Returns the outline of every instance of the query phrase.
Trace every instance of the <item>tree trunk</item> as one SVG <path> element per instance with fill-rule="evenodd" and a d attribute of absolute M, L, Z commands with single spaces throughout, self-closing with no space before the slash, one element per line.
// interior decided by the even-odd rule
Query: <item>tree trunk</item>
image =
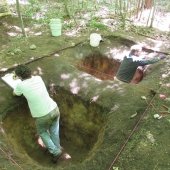
<path fill-rule="evenodd" d="M 145 6 L 144 4 L 145 9 L 149 9 L 152 8 L 153 4 L 153 0 L 145 0 Z"/>
<path fill-rule="evenodd" d="M 23 36 L 27 37 L 24 27 L 24 25 L 22 17 L 20 11 L 20 7 L 19 0 L 16 0 L 16 4 L 18 16 L 21 22 L 21 27 Z"/>
<path fill-rule="evenodd" d="M 130 18 L 132 15 L 132 8 L 131 3 L 132 5 L 132 0 L 129 0 L 128 3 L 129 15 Z"/>
<path fill-rule="evenodd" d="M 143 12 L 144 8 L 144 4 L 143 0 L 142 1 L 140 14 L 138 19 L 140 22 Z"/>
<path fill-rule="evenodd" d="M 118 12 L 118 0 L 115 0 L 115 16 Z"/>
<path fill-rule="evenodd" d="M 118 4 L 119 2 L 119 14 L 122 15 L 122 2 L 123 1 L 119 0 Z"/>
<path fill-rule="evenodd" d="M 153 26 L 153 23 L 156 10 L 156 8 L 155 1 L 153 0 L 154 1 L 153 4 L 154 2 L 153 7 L 153 11 L 151 19 L 150 28 L 154 27 Z"/>
<path fill-rule="evenodd" d="M 66 12 L 68 16 L 68 17 L 73 19 L 77 27 L 77 25 L 78 25 L 74 16 L 74 11 L 72 12 L 73 14 L 71 14 L 68 8 L 68 0 L 65 0 L 63 1 Z"/>
<path fill-rule="evenodd" d="M 70 19 L 71 18 L 69 10 L 67 6 L 67 2 L 68 4 L 67 0 L 64 0 L 63 4 L 64 2 L 65 13 L 66 11 L 66 16 Z"/>
<path fill-rule="evenodd" d="M 152 11 L 153 13 L 153 8 L 151 8 L 149 14 L 147 21 L 146 27 L 147 26 L 149 26 L 149 22 L 151 21 Z"/>
<path fill-rule="evenodd" d="M 138 1 L 137 9 L 136 18 L 140 17 L 139 16 L 139 13 L 141 9 L 141 2 L 142 4 L 141 0 Z"/>

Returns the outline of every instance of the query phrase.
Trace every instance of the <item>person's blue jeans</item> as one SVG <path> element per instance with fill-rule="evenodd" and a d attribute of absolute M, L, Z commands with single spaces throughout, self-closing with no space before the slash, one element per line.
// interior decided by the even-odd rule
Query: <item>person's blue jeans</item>
<path fill-rule="evenodd" d="M 50 113 L 45 116 L 38 118 L 36 118 L 36 126 L 38 135 L 40 136 L 44 144 L 49 151 L 49 152 L 55 156 L 59 155 L 62 151 L 61 150 L 59 134 L 59 125 L 60 113 L 58 107 L 55 108 L 55 109 L 50 112 Z"/>

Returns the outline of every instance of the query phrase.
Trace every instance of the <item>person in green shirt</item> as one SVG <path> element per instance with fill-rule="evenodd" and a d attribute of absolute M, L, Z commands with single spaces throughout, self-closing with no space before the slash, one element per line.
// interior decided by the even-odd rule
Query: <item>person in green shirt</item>
<path fill-rule="evenodd" d="M 161 55 L 159 56 L 156 52 L 156 56 L 155 57 L 151 59 L 147 59 L 141 56 L 142 48 L 142 46 L 140 45 L 133 45 L 128 55 L 124 57 L 123 61 L 121 62 L 120 66 L 116 75 L 116 78 L 121 81 L 128 83 L 133 83 L 134 81 L 134 76 L 136 72 L 137 69 L 140 68 L 139 70 L 142 74 L 141 75 L 143 76 L 143 73 L 145 69 L 145 66 L 151 64 L 155 63 L 165 58 L 165 55 Z"/>
<path fill-rule="evenodd" d="M 40 76 L 32 76 L 31 74 L 31 70 L 25 65 L 19 65 L 15 70 L 15 75 L 22 80 L 21 81 L 21 82 L 17 84 L 16 88 L 14 88 L 13 94 L 19 96 L 24 95 L 24 96 L 27 100 L 32 117 L 35 119 L 37 131 L 38 134 L 41 138 L 45 146 L 48 150 L 53 156 L 53 162 L 56 162 L 58 158 L 62 155 L 62 147 L 60 146 L 59 129 L 59 124 L 60 114 L 59 109 L 56 102 L 50 97 L 45 85 L 44 82 Z"/>

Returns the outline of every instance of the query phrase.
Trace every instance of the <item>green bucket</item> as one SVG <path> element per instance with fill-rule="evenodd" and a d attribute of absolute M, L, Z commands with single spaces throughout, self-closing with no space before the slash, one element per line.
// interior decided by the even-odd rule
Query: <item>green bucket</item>
<path fill-rule="evenodd" d="M 62 24 L 61 23 L 61 19 L 51 19 L 50 22 L 49 26 L 50 24 L 50 28 L 52 35 L 53 36 L 60 36 L 61 34 Z"/>

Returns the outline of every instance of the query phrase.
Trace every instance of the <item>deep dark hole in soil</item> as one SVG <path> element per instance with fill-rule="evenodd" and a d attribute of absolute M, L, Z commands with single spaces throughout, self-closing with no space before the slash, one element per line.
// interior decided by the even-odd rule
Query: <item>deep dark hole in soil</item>
<path fill-rule="evenodd" d="M 107 57 L 106 55 L 102 54 L 101 53 L 96 51 L 82 59 L 78 65 L 78 69 L 82 71 L 84 71 L 102 80 L 114 80 L 114 77 L 116 74 L 120 65 L 120 61 L 113 59 Z"/>
<path fill-rule="evenodd" d="M 65 149 L 72 157 L 71 163 L 75 163 L 82 162 L 88 155 L 89 151 L 91 150 L 93 146 L 98 140 L 98 136 L 102 129 L 104 121 L 104 114 L 106 111 L 105 109 L 98 106 L 93 103 L 82 101 L 82 99 L 58 87 L 55 87 L 56 93 L 53 97 L 58 104 L 60 111 L 61 115 L 60 124 L 60 136 L 61 144 Z M 34 121 L 29 112 L 29 109 L 26 102 L 20 102 L 22 103 L 13 110 L 8 113 L 4 119 L 3 123 L 6 134 L 11 145 L 15 148 L 15 152 L 22 153 L 26 152 L 31 159 L 35 160 L 42 165 L 47 166 L 53 166 L 51 162 L 51 156 L 40 149 L 40 148 L 36 142 L 35 138 L 36 132 Z M 59 165 L 64 166 L 64 164 L 62 163 Z"/>

